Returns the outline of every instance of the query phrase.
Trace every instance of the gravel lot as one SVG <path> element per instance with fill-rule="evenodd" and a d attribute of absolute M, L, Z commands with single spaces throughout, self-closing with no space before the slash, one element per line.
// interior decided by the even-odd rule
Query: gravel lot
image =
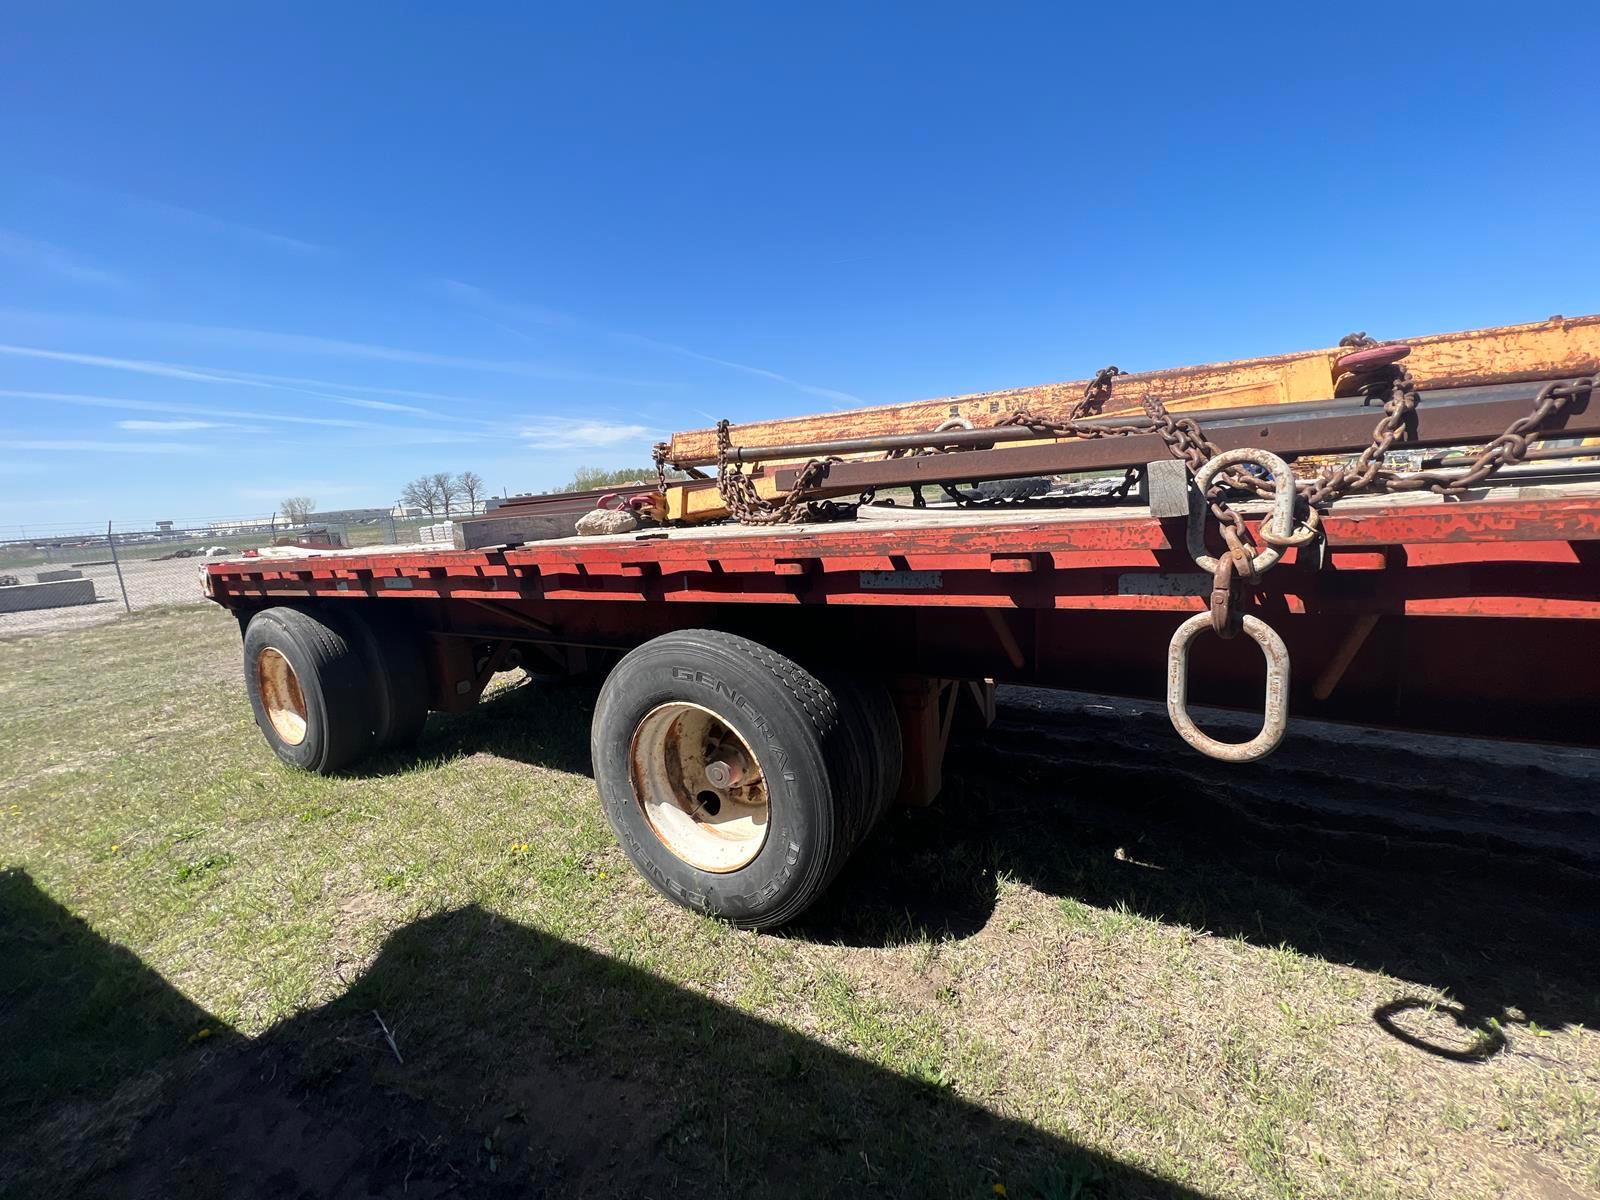
<path fill-rule="evenodd" d="M 16 613 L 0 613 L 0 640 L 87 627 L 115 619 L 125 613 L 116 571 L 109 561 L 88 563 L 51 564 L 15 572 L 24 583 L 33 582 L 37 570 L 72 566 L 94 581 L 97 600 L 94 604 Z M 135 610 L 175 604 L 199 603 L 203 601 L 198 575 L 203 558 L 186 558 L 163 561 L 137 560 L 123 561 L 122 568 L 129 606 Z"/>

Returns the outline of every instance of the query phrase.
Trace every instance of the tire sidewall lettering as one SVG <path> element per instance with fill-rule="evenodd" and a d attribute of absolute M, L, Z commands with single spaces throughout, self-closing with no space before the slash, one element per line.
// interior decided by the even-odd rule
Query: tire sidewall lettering
<path fill-rule="evenodd" d="M 770 722 L 743 694 L 720 678 L 703 669 L 675 666 L 670 669 L 673 679 L 679 682 L 695 684 L 707 688 L 717 695 L 722 697 L 750 718 L 762 735 L 774 756 L 773 763 L 784 780 L 792 783 L 796 779 L 790 765 L 790 755 L 776 738 Z"/>

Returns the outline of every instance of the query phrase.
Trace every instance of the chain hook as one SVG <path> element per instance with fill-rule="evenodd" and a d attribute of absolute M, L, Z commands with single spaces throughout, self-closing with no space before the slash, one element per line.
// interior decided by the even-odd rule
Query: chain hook
<path fill-rule="evenodd" d="M 1238 579 L 1235 573 L 1235 559 L 1231 554 L 1219 557 L 1214 576 L 1210 604 L 1211 627 L 1220 638 L 1231 639 L 1240 631 L 1242 611 L 1239 601 Z"/>

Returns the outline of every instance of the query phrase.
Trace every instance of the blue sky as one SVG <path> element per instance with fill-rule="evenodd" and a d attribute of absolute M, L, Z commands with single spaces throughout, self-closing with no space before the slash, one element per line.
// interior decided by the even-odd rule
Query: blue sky
<path fill-rule="evenodd" d="M 12 5 L 0 55 L 0 530 L 269 512 L 284 494 L 310 493 L 324 509 L 389 501 L 421 471 L 477 469 L 496 491 L 547 488 L 580 466 L 646 462 L 649 443 L 675 428 L 1079 377 L 1106 363 L 1149 368 L 1325 345 L 1355 327 L 1390 336 L 1600 311 L 1600 96 L 1591 79 L 1600 8 L 1574 4 L 1509 15 L 1501 5 L 1328 10 L 1212 6 L 668 5 Z"/>

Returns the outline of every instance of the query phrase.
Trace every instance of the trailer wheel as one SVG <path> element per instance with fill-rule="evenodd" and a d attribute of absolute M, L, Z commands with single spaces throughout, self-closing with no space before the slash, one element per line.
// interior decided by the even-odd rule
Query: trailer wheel
<path fill-rule="evenodd" d="M 379 707 L 376 716 L 376 750 L 413 744 L 421 735 L 428 713 L 429 685 L 422 641 L 415 628 L 396 614 L 327 612 L 321 614 L 324 622 L 343 631 L 348 639 L 358 646 L 372 677 Z"/>
<path fill-rule="evenodd" d="M 903 754 L 900 729 L 891 698 L 885 686 L 877 679 L 826 675 L 825 680 L 839 701 L 846 724 L 856 732 L 862 764 L 857 819 L 859 823 L 852 831 L 852 840 L 857 845 L 868 836 L 885 815 L 898 792 L 903 764 Z"/>
<path fill-rule="evenodd" d="M 344 632 L 306 612 L 278 606 L 252 616 L 244 637 L 244 659 L 247 687 L 256 721 L 276 755 L 290 766 L 328 775 L 372 750 L 378 743 L 382 707 L 373 676 L 364 657 Z"/>
<path fill-rule="evenodd" d="M 864 830 L 877 797 L 867 791 L 862 759 L 865 743 L 830 688 L 790 659 L 747 639 L 716 631 L 692 630 L 660 636 L 630 652 L 615 668 L 600 691 L 590 734 L 595 774 L 606 818 L 631 861 L 658 890 L 680 904 L 750 927 L 768 927 L 793 919 L 817 898 L 855 847 L 851 834 Z"/>
<path fill-rule="evenodd" d="M 900 726 L 892 698 L 883 683 L 875 679 L 856 680 L 855 691 L 860 700 L 874 760 L 879 770 L 878 789 L 875 811 L 869 822 L 868 833 L 882 819 L 893 804 L 899 791 L 903 768 L 903 744 Z"/>

